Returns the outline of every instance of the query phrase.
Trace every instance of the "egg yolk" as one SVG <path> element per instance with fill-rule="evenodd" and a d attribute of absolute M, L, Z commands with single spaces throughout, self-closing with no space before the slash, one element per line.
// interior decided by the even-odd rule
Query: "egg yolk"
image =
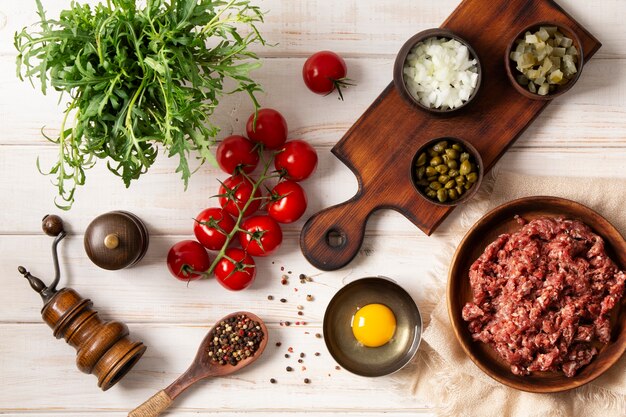
<path fill-rule="evenodd" d="M 382 304 L 369 304 L 357 310 L 352 319 L 352 328 L 353 334 L 357 341 L 368 347 L 379 347 L 389 342 L 394 335 L 396 327 L 396 319 L 394 314 L 391 309 Z"/>

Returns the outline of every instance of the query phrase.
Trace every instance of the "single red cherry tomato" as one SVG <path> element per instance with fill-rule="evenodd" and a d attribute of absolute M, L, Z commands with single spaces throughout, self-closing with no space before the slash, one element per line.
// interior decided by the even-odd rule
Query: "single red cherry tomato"
<path fill-rule="evenodd" d="M 336 88 L 342 101 L 344 97 L 340 88 L 352 85 L 346 77 L 347 73 L 347 67 L 345 61 L 340 56 L 333 52 L 329 51 L 322 51 L 314 54 L 308 58 L 303 67 L 302 74 L 305 84 L 312 92 L 323 95 L 331 94 Z"/>
<path fill-rule="evenodd" d="M 271 200 L 267 207 L 268 215 L 280 223 L 291 223 L 296 221 L 305 213 L 307 206 L 307 199 L 306 194 L 301 186 L 297 183 L 292 181 L 286 180 L 278 183 L 271 191 Z"/>
<path fill-rule="evenodd" d="M 293 140 L 286 143 L 275 157 L 274 163 L 276 170 L 282 173 L 285 177 L 294 181 L 300 181 L 306 179 L 314 172 L 317 166 L 318 158 L 315 149 L 305 141 L 301 140 Z"/>
<path fill-rule="evenodd" d="M 256 123 L 254 123 L 254 113 L 250 116 L 247 122 L 246 129 L 248 137 L 254 142 L 261 143 L 268 149 L 278 149 L 284 144 L 287 138 L 288 130 L 287 123 L 284 117 L 276 110 L 269 108 L 259 109 L 257 116 Z"/>
<path fill-rule="evenodd" d="M 242 248 L 249 254 L 253 256 L 267 256 L 274 252 L 279 247 L 282 242 L 282 231 L 279 224 L 269 216 L 263 215 L 250 217 L 241 224 L 242 231 L 237 234 Z"/>
<path fill-rule="evenodd" d="M 226 257 L 223 257 L 216 266 L 214 273 L 219 283 L 229 290 L 238 291 L 246 288 L 252 284 L 256 276 L 256 270 L 255 263 L 252 257 L 247 254 L 242 249 L 236 248 L 230 248 L 225 251 Z M 230 260 L 231 258 L 235 263 Z"/>
<path fill-rule="evenodd" d="M 206 272 L 211 266 L 209 255 L 203 246 L 195 240 L 185 240 L 179 242 L 172 246 L 167 255 L 167 265 L 169 270 L 173 276 L 180 280 L 187 281 L 195 280 L 203 276 L 195 272 Z"/>
<path fill-rule="evenodd" d="M 252 195 L 253 185 L 248 179 L 240 175 L 230 177 L 224 181 L 219 190 L 219 202 L 222 208 L 233 217 L 237 218 Z M 244 213 L 243 217 L 249 216 L 258 210 L 261 203 L 260 199 L 252 200 Z M 253 197 L 259 198 L 263 195 L 258 187 Z"/>
<path fill-rule="evenodd" d="M 203 210 L 194 220 L 194 234 L 199 242 L 208 249 L 213 250 L 220 250 L 226 241 L 227 235 L 234 229 L 235 222 L 230 215 L 221 208 L 214 207 Z"/>
<path fill-rule="evenodd" d="M 236 169 L 240 168 L 246 173 L 251 173 L 256 167 L 259 161 L 259 155 L 252 142 L 243 136 L 234 135 L 226 138 L 219 144 L 216 153 L 216 159 L 221 169 L 225 172 L 231 175 L 236 174 Z"/>

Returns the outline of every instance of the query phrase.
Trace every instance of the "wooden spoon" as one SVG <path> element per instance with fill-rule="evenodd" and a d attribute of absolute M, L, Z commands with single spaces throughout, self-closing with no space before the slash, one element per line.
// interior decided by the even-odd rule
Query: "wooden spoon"
<path fill-rule="evenodd" d="M 266 327 L 262 320 L 254 314 L 247 312 L 236 312 L 224 317 L 215 324 L 209 331 L 200 345 L 195 358 L 190 367 L 182 375 L 166 388 L 160 391 L 134 410 L 129 413 L 127 417 L 154 417 L 158 416 L 167 409 L 180 394 L 195 383 L 205 378 L 212 377 L 227 376 L 251 364 L 259 358 L 263 352 L 268 342 L 268 332 Z M 214 336 L 215 328 L 220 322 L 239 315 L 244 315 L 259 323 L 263 333 L 263 337 L 257 350 L 253 355 L 239 362 L 234 366 L 229 364 L 221 365 L 210 360 L 208 354 L 209 348 Z"/>

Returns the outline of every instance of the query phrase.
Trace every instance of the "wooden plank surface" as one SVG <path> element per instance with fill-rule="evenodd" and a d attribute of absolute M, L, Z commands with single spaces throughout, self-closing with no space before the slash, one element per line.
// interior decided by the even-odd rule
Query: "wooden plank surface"
<path fill-rule="evenodd" d="M 396 212 L 380 211 L 369 220 L 364 247 L 353 263 L 338 272 L 320 274 L 305 261 L 296 244 L 302 220 L 287 228 L 285 245 L 274 257 L 260 260 L 258 282 L 246 292 L 228 293 L 211 280 L 193 283 L 188 287 L 170 277 L 163 265 L 163 257 L 170 244 L 191 236 L 191 218 L 209 204 L 218 187 L 215 178 L 225 178 L 215 168 L 203 167 L 194 177 L 186 193 L 173 171 L 176 161 L 160 160 L 149 175 L 127 190 L 101 166 L 89 173 L 88 182 L 70 213 L 63 213 L 73 234 L 63 245 L 64 284 L 77 288 L 106 317 L 128 321 L 132 333 L 150 345 L 145 357 L 122 384 L 103 394 L 96 388 L 95 377 L 81 374 L 75 367 L 73 349 L 51 336 L 51 330 L 39 321 L 40 301 L 14 269 L 21 262 L 43 277 L 50 277 L 49 239 L 39 233 L 39 219 L 47 212 L 59 213 L 52 204 L 54 189 L 35 171 L 35 159 L 51 164 L 56 148 L 42 140 L 38 130 L 45 124 L 54 133 L 61 118 L 56 96 L 45 97 L 14 78 L 13 32 L 36 20 L 34 1 L 1 0 L 0 7 L 0 183 L 3 195 L 0 205 L 0 270 L 3 287 L 0 297 L 0 413 L 12 417 L 92 416 L 119 417 L 168 383 L 186 367 L 208 325 L 222 315 L 245 306 L 269 321 L 273 340 L 306 352 L 308 385 L 302 384 L 303 372 L 286 375 L 284 351 L 271 351 L 252 369 L 222 381 L 208 381 L 184 397 L 168 415 L 187 417 L 243 414 L 241 397 L 253 404 L 245 415 L 256 417 L 314 414 L 324 417 L 339 415 L 370 416 L 433 415 L 429 405 L 416 401 L 407 388 L 412 378 L 411 369 L 390 377 L 366 380 L 336 369 L 321 340 L 310 335 L 320 328 L 324 309 L 333 293 L 347 281 L 367 275 L 386 275 L 396 279 L 424 308 L 427 289 L 435 283 L 430 273 L 437 260 L 464 231 L 460 213 L 453 213 L 429 239 Z M 261 0 L 260 4 L 270 12 L 263 33 L 278 46 L 258 51 L 267 58 L 256 76 L 267 89 L 261 103 L 279 109 L 288 119 L 291 137 L 302 137 L 314 143 L 321 158 L 316 176 L 303 184 L 309 196 L 309 214 L 351 197 L 358 186 L 350 171 L 328 152 L 389 81 L 395 52 L 409 36 L 421 30 L 440 25 L 458 4 L 458 0 L 362 0 L 328 1 Z M 495 167 L 531 174 L 626 178 L 626 33 L 622 25 L 626 4 L 621 0 L 562 0 L 558 3 L 604 42 L 603 48 L 587 67 L 575 88 L 550 106 Z M 92 266 L 81 248 L 82 234 L 90 220 L 107 210 L 130 209 L 147 222 L 153 238 L 146 260 L 135 268 L 119 272 L 105 272 Z M 349 74 L 359 85 L 347 91 L 345 102 L 310 94 L 299 79 L 304 57 L 320 49 L 332 49 L 348 57 Z M 227 97 L 215 117 L 225 134 L 240 132 L 252 106 L 242 97 Z M 304 304 L 308 328 L 279 326 L 282 320 L 294 321 L 294 304 L 308 291 L 316 296 L 315 302 Z M 288 286 L 280 285 L 280 275 L 288 271 L 314 275 L 315 282 L 301 289 L 297 278 Z M 46 0 L 47 9 L 59 11 L 67 0 Z M 267 301 L 267 294 L 290 296 L 287 304 Z M 275 386 L 267 382 L 272 376 L 280 381 Z M 321 357 L 308 355 L 319 350 Z"/>

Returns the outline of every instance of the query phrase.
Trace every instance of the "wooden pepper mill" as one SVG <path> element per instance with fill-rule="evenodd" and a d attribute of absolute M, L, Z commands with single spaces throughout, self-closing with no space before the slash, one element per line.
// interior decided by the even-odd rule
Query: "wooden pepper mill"
<path fill-rule="evenodd" d="M 19 272 L 28 280 L 32 288 L 42 296 L 44 305 L 41 311 L 43 320 L 53 329 L 53 335 L 58 339 L 63 337 L 67 343 L 77 350 L 77 366 L 82 372 L 95 375 L 98 379 L 98 385 L 104 392 L 120 381 L 142 356 L 147 348 L 140 342 L 130 341 L 128 327 L 123 323 L 115 321 L 106 322 L 99 318 L 98 313 L 92 309 L 92 300 L 82 298 L 77 292 L 70 288 L 56 289 L 60 278 L 60 271 L 57 252 L 58 243 L 66 236 L 61 218 L 49 215 L 43 219 L 43 229 L 48 235 L 55 236 L 52 249 L 55 272 L 55 278 L 51 285 L 45 286 L 42 280 L 32 275 L 22 266 L 18 267 Z"/>

